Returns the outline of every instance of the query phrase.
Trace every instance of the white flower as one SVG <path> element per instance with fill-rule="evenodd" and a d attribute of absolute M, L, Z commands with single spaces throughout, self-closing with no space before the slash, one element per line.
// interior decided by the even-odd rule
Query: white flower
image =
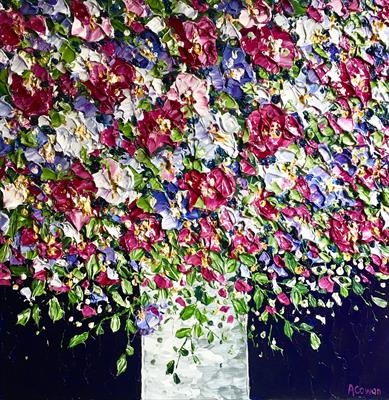
<path fill-rule="evenodd" d="M 73 157 L 80 158 L 81 151 L 83 147 L 86 148 L 88 154 L 101 147 L 99 143 L 99 130 L 103 129 L 101 124 L 97 123 L 93 118 L 86 118 L 80 113 L 73 112 L 67 115 L 64 125 L 57 128 L 56 131 L 56 143 L 54 147 L 56 151 L 62 152 L 66 155 Z"/>
<path fill-rule="evenodd" d="M 4 187 L 0 189 L 3 195 L 3 208 L 10 210 L 17 208 L 20 205 L 24 203 L 27 198 L 28 194 L 28 190 L 24 186 L 20 185 L 18 187 L 13 184 L 8 183 L 4 185 Z"/>
<path fill-rule="evenodd" d="M 129 168 L 122 169 L 119 163 L 112 159 L 108 159 L 106 162 L 106 167 L 93 175 L 95 184 L 98 189 L 96 196 L 104 198 L 108 203 L 117 205 L 129 199 L 131 203 L 137 196 L 136 192 L 133 190 L 134 186 L 134 178 L 133 174 Z"/>

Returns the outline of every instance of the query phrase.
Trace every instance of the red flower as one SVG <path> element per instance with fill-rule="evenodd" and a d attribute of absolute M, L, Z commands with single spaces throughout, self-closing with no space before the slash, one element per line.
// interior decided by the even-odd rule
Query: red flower
<path fill-rule="evenodd" d="M 38 237 L 38 236 L 32 228 L 24 228 L 21 233 L 20 242 L 21 245 L 24 246 L 31 246 L 37 243 Z"/>
<path fill-rule="evenodd" d="M 179 181 L 179 186 L 180 188 L 188 191 L 189 199 L 189 208 L 192 209 L 200 197 L 203 200 L 205 207 L 212 211 L 227 203 L 230 198 L 234 195 L 236 188 L 236 184 L 233 176 L 224 171 L 219 167 L 214 169 L 209 173 L 201 173 L 195 170 L 192 170 L 185 174 L 184 178 Z"/>
<path fill-rule="evenodd" d="M 120 59 L 116 59 L 109 68 L 102 64 L 95 62 L 90 62 L 89 75 L 89 79 L 82 83 L 91 91 L 91 97 L 100 103 L 99 108 L 102 113 L 112 113 L 114 106 L 125 98 L 123 91 L 125 89 L 129 89 L 135 77 L 135 72 L 133 66 Z"/>
<path fill-rule="evenodd" d="M 38 64 L 34 64 L 31 69 L 31 72 L 28 79 L 24 79 L 22 76 L 15 74 L 12 75 L 11 86 L 12 99 L 15 106 L 22 111 L 25 117 L 47 115 L 53 104 L 53 81 L 47 70 Z"/>
<path fill-rule="evenodd" d="M 357 96 L 365 106 L 372 97 L 370 82 L 370 76 L 369 69 L 365 62 L 359 58 L 355 57 L 350 59 L 346 62 L 341 62 L 339 65 L 339 75 L 335 77 L 329 75 L 329 68 L 324 64 L 314 68 L 322 84 L 329 85 L 336 90 L 339 97 L 340 95 L 340 100 L 344 98 L 346 99 L 351 96 Z"/>
<path fill-rule="evenodd" d="M 297 51 L 294 45 L 290 34 L 284 31 L 275 24 L 271 29 L 266 26 L 262 28 L 253 27 L 248 29 L 242 29 L 241 33 L 242 35 L 241 43 L 242 47 L 253 59 L 253 63 L 262 67 L 267 71 L 271 73 L 279 73 L 280 67 L 289 68 L 293 65 L 294 60 L 297 56 Z"/>
<path fill-rule="evenodd" d="M 146 213 L 139 209 L 136 209 L 127 216 L 123 218 L 123 222 L 126 221 L 131 225 L 128 230 L 120 239 L 120 246 L 129 252 L 138 249 L 143 249 L 149 252 L 154 244 L 163 240 L 164 238 L 164 233 L 161 229 L 160 223 L 154 215 Z"/>
<path fill-rule="evenodd" d="M 249 138 L 248 147 L 251 152 L 261 159 L 275 154 L 280 147 L 286 147 L 292 143 L 298 138 L 302 136 L 302 128 L 297 120 L 293 116 L 286 114 L 283 110 L 273 104 L 268 104 L 251 113 L 247 120 L 249 132 Z"/>
<path fill-rule="evenodd" d="M 114 285 L 120 283 L 120 279 L 113 279 L 109 278 L 107 272 L 105 271 L 101 271 L 95 280 L 101 286 L 109 286 Z"/>
<path fill-rule="evenodd" d="M 9 51 L 11 51 L 19 45 L 24 33 L 25 27 L 25 22 L 23 16 L 18 13 L 13 11 L 0 10 L 0 48 L 4 48 Z"/>
<path fill-rule="evenodd" d="M 246 282 L 246 281 L 242 279 L 238 279 L 235 283 L 234 286 L 236 291 L 245 293 L 249 292 L 253 289 L 251 285 Z"/>
<path fill-rule="evenodd" d="M 174 145 L 174 143 L 171 139 L 171 134 L 174 128 L 179 130 L 183 129 L 185 121 L 181 112 L 179 103 L 172 101 L 167 101 L 162 108 L 147 112 L 144 112 L 144 118 L 140 121 L 138 123 L 139 136 L 137 138 L 137 144 L 147 149 L 151 155 L 159 149 L 166 145 Z"/>
<path fill-rule="evenodd" d="M 183 22 L 177 18 L 170 18 L 169 24 L 174 30 L 178 38 L 180 54 L 183 62 L 184 62 L 192 67 L 205 67 L 215 65 L 217 61 L 216 38 L 216 28 L 212 21 L 208 18 L 203 16 L 198 22 L 188 21 Z"/>
<path fill-rule="evenodd" d="M 358 232 L 351 232 L 348 224 L 343 215 L 337 214 L 329 221 L 330 228 L 329 233 L 330 233 L 330 237 L 339 248 L 342 252 L 351 253 L 357 252 L 354 244 L 358 237 Z"/>
<path fill-rule="evenodd" d="M 10 286 L 11 284 L 11 273 L 9 269 L 9 268 L 2 264 L 0 264 L 0 286 Z"/>

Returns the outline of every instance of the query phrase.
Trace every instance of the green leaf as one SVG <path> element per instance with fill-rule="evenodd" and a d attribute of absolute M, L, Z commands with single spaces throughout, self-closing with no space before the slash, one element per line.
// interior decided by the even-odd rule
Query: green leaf
<path fill-rule="evenodd" d="M 0 262 L 3 262 L 7 260 L 11 256 L 11 252 L 10 247 L 8 244 L 4 244 L 0 249 Z"/>
<path fill-rule="evenodd" d="M 286 320 L 285 319 L 284 328 L 284 333 L 287 337 L 291 339 L 293 335 L 294 331 L 292 326 L 290 322 Z"/>
<path fill-rule="evenodd" d="M 249 311 L 249 307 L 245 299 L 243 298 L 239 298 L 241 299 L 233 299 L 232 302 L 236 314 L 247 314 Z"/>
<path fill-rule="evenodd" d="M 31 314 L 31 309 L 27 309 L 17 315 L 17 324 L 25 326 L 28 321 L 29 321 Z"/>
<path fill-rule="evenodd" d="M 310 335 L 310 342 L 312 349 L 316 350 L 320 347 L 321 343 L 321 341 L 317 334 L 313 332 L 311 332 Z"/>
<path fill-rule="evenodd" d="M 121 323 L 120 322 L 120 317 L 116 314 L 111 318 L 110 327 L 111 329 L 114 333 L 118 331 L 120 328 Z"/>
<path fill-rule="evenodd" d="M 207 340 L 210 345 L 214 340 L 215 339 L 214 334 L 212 331 L 209 331 L 207 335 Z"/>
<path fill-rule="evenodd" d="M 7 68 L 2 68 L 0 71 L 0 96 L 2 96 L 7 95 L 9 91 L 8 86 L 8 72 Z"/>
<path fill-rule="evenodd" d="M 175 365 L 175 361 L 173 360 L 172 360 L 168 362 L 166 366 L 166 375 L 173 374 Z"/>
<path fill-rule="evenodd" d="M 174 373 L 173 376 L 173 380 L 175 384 L 179 384 L 181 381 L 178 375 L 176 374 L 178 373 Z"/>
<path fill-rule="evenodd" d="M 301 5 L 301 0 L 289 0 L 294 10 L 294 16 L 298 16 L 305 15 L 306 13 L 306 8 Z"/>
<path fill-rule="evenodd" d="M 89 336 L 89 331 L 88 333 L 87 331 L 80 334 L 74 336 L 70 339 L 69 346 L 67 347 L 72 348 L 80 344 L 83 344 L 87 340 Z"/>
<path fill-rule="evenodd" d="M 242 253 L 244 254 L 240 254 L 239 258 L 242 263 L 250 267 L 255 265 L 256 263 L 256 258 L 253 256 L 248 254 Z"/>
<path fill-rule="evenodd" d="M 34 304 L 32 311 L 32 317 L 36 325 L 39 326 L 39 323 L 41 318 L 40 309 L 37 304 Z"/>
<path fill-rule="evenodd" d="M 134 261 L 138 261 L 144 256 L 145 252 L 143 249 L 137 249 L 135 250 L 134 250 L 129 253 L 130 259 Z"/>
<path fill-rule="evenodd" d="M 293 287 L 291 291 L 291 300 L 293 304 L 297 307 L 301 302 L 302 300 L 302 296 L 298 289 L 295 287 Z"/>
<path fill-rule="evenodd" d="M 32 291 L 32 297 L 38 297 L 44 294 L 45 292 L 45 282 L 43 281 L 38 280 L 34 280 L 31 285 Z"/>
<path fill-rule="evenodd" d="M 262 290 L 258 288 L 255 291 L 253 298 L 256 305 L 256 309 L 259 310 L 262 305 L 264 298 L 264 294 Z"/>
<path fill-rule="evenodd" d="M 182 328 L 178 330 L 177 331 L 175 336 L 178 338 L 182 338 L 189 337 L 191 334 L 192 329 L 190 328 Z"/>
<path fill-rule="evenodd" d="M 61 47 L 60 51 L 62 55 L 62 60 L 69 64 L 69 63 L 73 62 L 76 58 L 76 53 L 70 45 L 66 43 L 64 43 Z"/>
<path fill-rule="evenodd" d="M 97 259 L 95 255 L 92 255 L 86 264 L 87 265 L 85 265 L 88 276 L 89 279 L 93 279 L 97 274 L 100 270 L 100 266 L 98 264 Z"/>
<path fill-rule="evenodd" d="M 117 367 L 117 371 L 116 376 L 117 376 L 125 372 L 127 368 L 127 359 L 126 354 L 122 354 L 117 361 L 116 366 Z"/>
<path fill-rule="evenodd" d="M 196 324 L 195 327 L 195 334 L 197 338 L 201 337 L 203 334 L 203 330 L 200 324 Z"/>
<path fill-rule="evenodd" d="M 20 135 L 20 142 L 24 145 L 31 148 L 34 148 L 38 146 L 37 138 L 35 133 L 31 131 L 29 132 L 22 132 Z"/>
<path fill-rule="evenodd" d="M 164 4 L 162 0 L 147 0 L 147 2 L 150 8 L 153 12 L 155 14 L 163 16 L 165 15 L 165 9 Z"/>
<path fill-rule="evenodd" d="M 207 322 L 208 320 L 207 316 L 198 309 L 195 310 L 195 315 L 196 319 L 200 322 L 200 324 Z"/>
<path fill-rule="evenodd" d="M 187 349 L 183 348 L 182 347 L 179 351 L 180 355 L 185 357 L 189 355 L 189 351 Z"/>
<path fill-rule="evenodd" d="M 49 317 L 53 320 L 51 321 L 55 322 L 63 318 L 64 314 L 65 314 L 59 303 L 58 299 L 57 298 L 53 298 L 49 300 Z"/>
<path fill-rule="evenodd" d="M 56 128 L 60 126 L 65 123 L 65 117 L 61 114 L 58 112 L 54 110 L 50 110 L 49 112 L 49 116 L 53 127 Z"/>
<path fill-rule="evenodd" d="M 218 253 L 210 251 L 209 255 L 212 261 L 212 268 L 221 274 L 225 273 L 224 272 L 224 262 L 222 258 Z"/>
<path fill-rule="evenodd" d="M 196 306 L 197 305 L 193 304 L 186 307 L 181 311 L 180 316 L 181 320 L 187 320 L 193 316 L 195 312 L 196 308 Z"/>
<path fill-rule="evenodd" d="M 294 273 L 295 271 L 296 265 L 297 267 L 297 262 L 292 254 L 287 252 L 284 256 L 285 265 L 290 271 Z"/>
<path fill-rule="evenodd" d="M 115 290 L 112 294 L 112 298 L 115 302 L 116 303 L 122 307 L 127 308 L 129 308 L 130 305 L 124 301 L 124 300 L 120 294 L 116 291 Z"/>
<path fill-rule="evenodd" d="M 130 281 L 126 280 L 127 279 L 122 279 L 121 283 L 121 287 L 124 293 L 128 295 L 131 295 L 133 292 L 133 287 Z"/>
<path fill-rule="evenodd" d="M 387 300 L 373 296 L 371 296 L 371 298 L 374 304 L 376 304 L 378 307 L 385 308 L 389 305 L 388 304 Z"/>
<path fill-rule="evenodd" d="M 153 212 L 153 208 L 150 203 L 151 198 L 148 196 L 146 197 L 141 197 L 137 200 L 136 204 L 139 208 L 148 213 L 152 213 Z"/>
<path fill-rule="evenodd" d="M 98 325 L 97 326 L 95 330 L 96 335 L 102 335 L 104 334 L 104 330 L 101 323 Z"/>
<path fill-rule="evenodd" d="M 135 334 L 137 330 L 137 329 L 133 321 L 129 318 L 127 318 L 126 323 L 126 328 L 125 326 L 126 331 L 132 334 Z"/>
<path fill-rule="evenodd" d="M 128 356 L 132 356 L 135 352 L 134 346 L 133 348 L 131 345 L 127 345 L 126 350 L 127 357 Z"/>
<path fill-rule="evenodd" d="M 233 97 L 224 92 L 222 92 L 219 97 L 222 107 L 230 109 L 239 109 L 239 105 L 238 104 Z"/>

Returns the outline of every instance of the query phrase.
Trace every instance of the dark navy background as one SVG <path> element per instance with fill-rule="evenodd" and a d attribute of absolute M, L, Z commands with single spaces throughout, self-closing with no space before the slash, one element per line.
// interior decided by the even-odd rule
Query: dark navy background
<path fill-rule="evenodd" d="M 135 343 L 136 355 L 130 359 L 128 372 L 115 378 L 115 363 L 126 343 L 126 336 L 120 333 L 112 334 L 106 328 L 106 334 L 88 342 L 87 348 L 83 345 L 71 350 L 66 349 L 69 338 L 75 333 L 67 322 L 46 323 L 46 330 L 38 336 L 32 323 L 25 327 L 15 326 L 16 314 L 24 307 L 18 295 L 8 288 L 0 287 L 0 400 L 140 400 L 140 342 Z M 270 399 L 339 399 L 351 398 L 348 394 L 349 384 L 370 388 L 379 388 L 382 394 L 381 398 L 389 398 L 389 320 L 385 317 L 387 310 L 368 308 L 354 298 L 353 303 L 346 301 L 343 307 L 337 310 L 336 319 L 329 318 L 326 326 L 322 330 L 322 347 L 316 352 L 310 349 L 307 337 L 296 336 L 292 343 L 281 334 L 282 327 L 274 334 L 279 334 L 281 346 L 285 348 L 284 355 L 272 351 L 264 344 L 257 348 L 250 344 L 251 400 Z M 352 307 L 359 304 L 360 311 L 356 312 Z M 257 326 L 257 332 L 261 331 L 263 327 Z M 257 356 L 262 352 L 262 357 Z"/>

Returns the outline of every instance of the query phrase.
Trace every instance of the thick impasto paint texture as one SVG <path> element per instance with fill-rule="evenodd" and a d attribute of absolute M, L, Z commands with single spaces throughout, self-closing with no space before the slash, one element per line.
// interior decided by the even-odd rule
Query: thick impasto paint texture
<path fill-rule="evenodd" d="M 34 323 L 39 331 L 43 312 L 55 322 L 64 319 L 78 329 L 67 345 L 73 348 L 106 331 L 125 331 L 129 340 L 116 364 L 117 374 L 124 372 L 135 350 L 131 344 L 135 335 L 152 335 L 174 315 L 174 327 L 161 349 L 178 339 L 165 370 L 177 387 L 181 381 L 177 360 L 188 362 L 201 375 L 201 355 L 221 341 L 227 346 L 245 338 L 225 335 L 240 320 L 248 320 L 247 335 L 251 340 L 263 340 L 273 350 L 282 350 L 272 328 L 280 328 L 292 340 L 300 333 L 314 352 L 322 343 L 317 330 L 336 314 L 331 311 L 346 299 L 361 296 L 367 305 L 386 308 L 385 282 L 389 277 L 389 227 L 388 0 L 221 0 L 85 0 L 11 0 L 0 4 L 0 284 L 18 291 L 26 304 L 17 317 L 17 324 Z M 252 318 L 261 329 L 251 328 Z M 154 337 L 143 341 L 153 346 Z"/>

